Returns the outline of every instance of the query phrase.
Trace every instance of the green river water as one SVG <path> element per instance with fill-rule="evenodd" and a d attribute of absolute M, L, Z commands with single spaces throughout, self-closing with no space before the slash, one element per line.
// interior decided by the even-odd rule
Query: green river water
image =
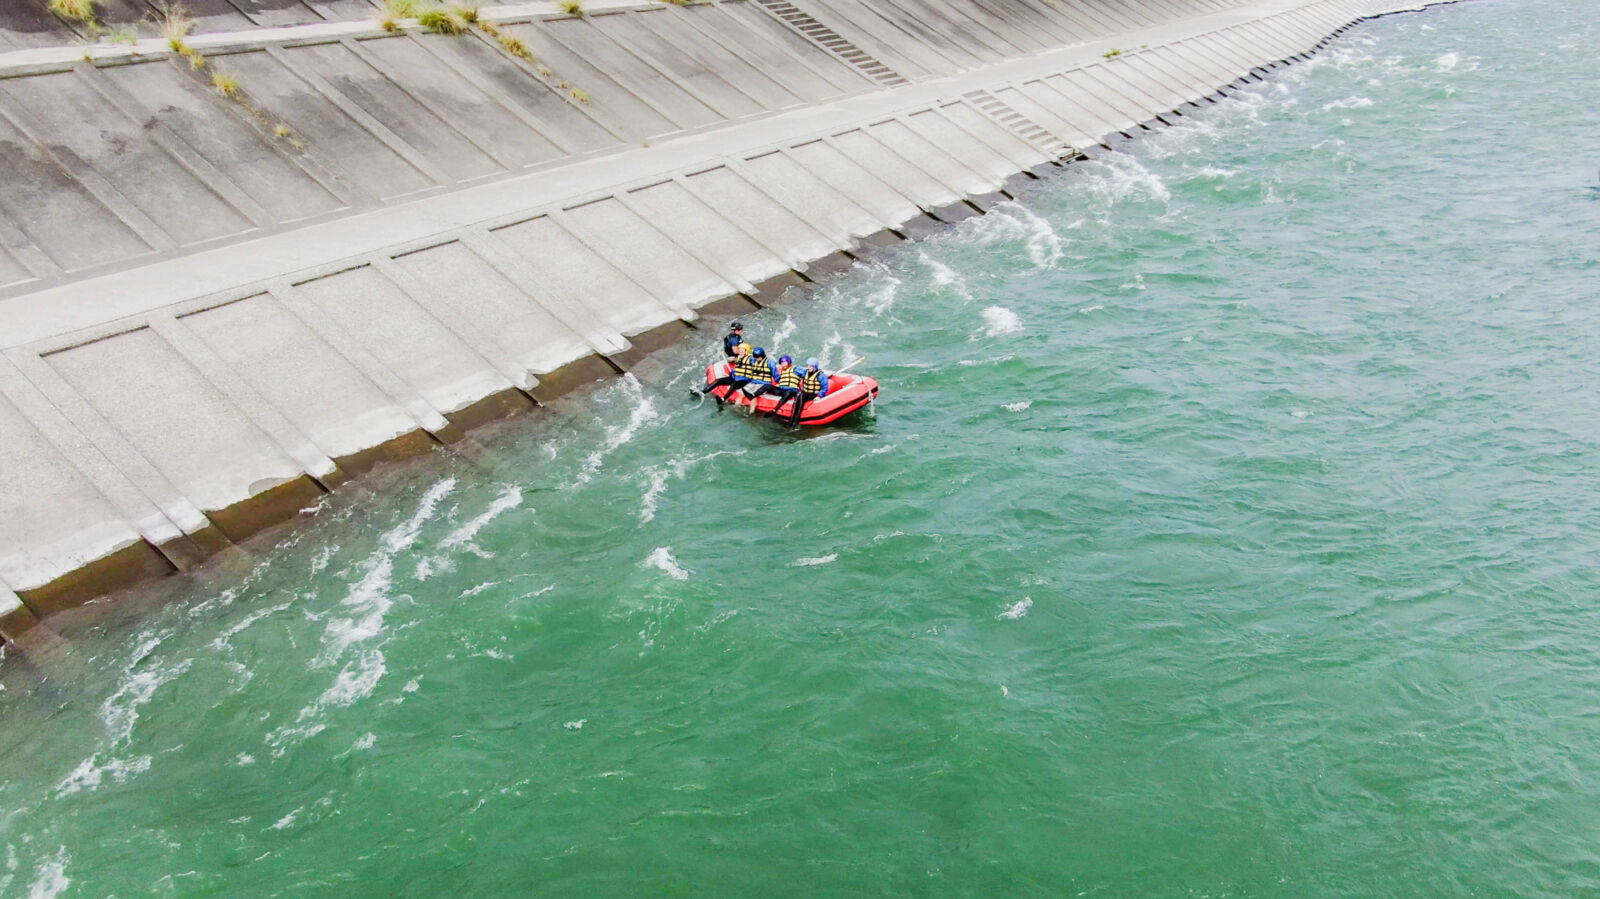
<path fill-rule="evenodd" d="M 803 434 L 687 399 L 718 335 L 708 330 L 550 408 L 355 483 L 249 551 L 58 621 L 71 646 L 57 658 L 0 670 L 0 896 L 284 895 L 1521 896 L 1600 895 L 1600 116 L 1600 58 L 1594 1 L 1463 3 L 1361 24 L 1320 55 L 1029 188 L 1016 204 L 882 254 L 819 290 L 745 319 L 758 343 L 837 364 L 863 353 L 884 391 L 875 411 L 838 428 Z"/>

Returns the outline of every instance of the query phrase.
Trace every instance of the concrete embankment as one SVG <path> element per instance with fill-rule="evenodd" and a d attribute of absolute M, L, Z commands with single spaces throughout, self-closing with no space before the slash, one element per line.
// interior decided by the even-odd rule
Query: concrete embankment
<path fill-rule="evenodd" d="M 718 0 L 687 5 L 591 1 L 575 16 L 548 2 L 489 6 L 463 34 L 430 33 L 409 20 L 390 32 L 357 0 L 263 4 L 198 3 L 201 29 L 176 52 L 165 40 L 41 45 L 71 23 L 33 18 L 31 0 L 1 20 L 0 88 L 0 461 L 0 634 L 13 639 L 45 616 L 138 578 L 182 569 L 287 517 L 350 477 L 629 366 L 706 315 L 752 308 L 846 266 L 855 256 L 1005 200 L 1011 179 L 1033 177 L 1121 134 L 1158 126 L 1229 85 L 1314 50 L 1349 22 L 1390 9 L 1367 0 L 1003 0 Z"/>

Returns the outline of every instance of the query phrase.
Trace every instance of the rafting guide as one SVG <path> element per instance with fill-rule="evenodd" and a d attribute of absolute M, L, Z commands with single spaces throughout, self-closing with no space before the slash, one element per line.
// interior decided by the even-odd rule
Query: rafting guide
<path fill-rule="evenodd" d="M 734 321 L 722 342 L 724 361 L 711 363 L 706 370 L 706 386 L 690 393 L 699 397 L 712 396 L 720 407 L 730 403 L 752 414 L 759 412 L 770 418 L 780 418 L 792 426 L 816 426 L 830 424 L 872 403 L 880 388 L 875 379 L 845 372 L 866 359 L 861 358 L 829 374 L 821 369 L 818 357 L 807 358 L 805 369 L 798 369 L 790 355 L 781 355 L 775 363 L 770 359 L 764 347 L 753 346 L 744 339 L 742 322 Z"/>

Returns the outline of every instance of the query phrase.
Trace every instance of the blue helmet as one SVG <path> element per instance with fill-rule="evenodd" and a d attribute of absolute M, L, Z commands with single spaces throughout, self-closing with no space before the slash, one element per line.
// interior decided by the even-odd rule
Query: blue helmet
<path fill-rule="evenodd" d="M 780 364 L 787 365 L 792 365 L 793 360 L 791 356 L 787 355 L 783 355 L 778 360 Z"/>
<path fill-rule="evenodd" d="M 807 366 L 810 368 L 815 368 L 819 367 L 819 362 L 818 358 L 814 357 L 807 358 Z"/>
<path fill-rule="evenodd" d="M 753 352 L 753 356 L 758 357 L 764 357 L 766 354 L 764 348 L 760 347 L 756 347 Z"/>

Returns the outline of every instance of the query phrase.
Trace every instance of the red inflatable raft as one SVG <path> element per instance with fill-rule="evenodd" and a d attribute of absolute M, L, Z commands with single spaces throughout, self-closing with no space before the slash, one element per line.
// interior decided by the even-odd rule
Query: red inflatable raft
<path fill-rule="evenodd" d="M 829 375 L 829 390 L 826 396 L 808 401 L 804 404 L 799 424 L 810 426 L 827 425 L 868 405 L 878 393 L 879 385 L 873 378 L 845 373 Z M 778 404 L 778 397 L 769 393 L 752 401 L 743 391 L 727 386 L 718 386 L 710 393 L 728 403 L 748 408 L 753 406 L 756 413 L 771 412 Z M 711 383 L 728 374 L 732 364 L 718 361 L 708 366 L 706 383 Z M 793 404 L 786 402 L 779 416 L 786 419 L 792 414 Z"/>

